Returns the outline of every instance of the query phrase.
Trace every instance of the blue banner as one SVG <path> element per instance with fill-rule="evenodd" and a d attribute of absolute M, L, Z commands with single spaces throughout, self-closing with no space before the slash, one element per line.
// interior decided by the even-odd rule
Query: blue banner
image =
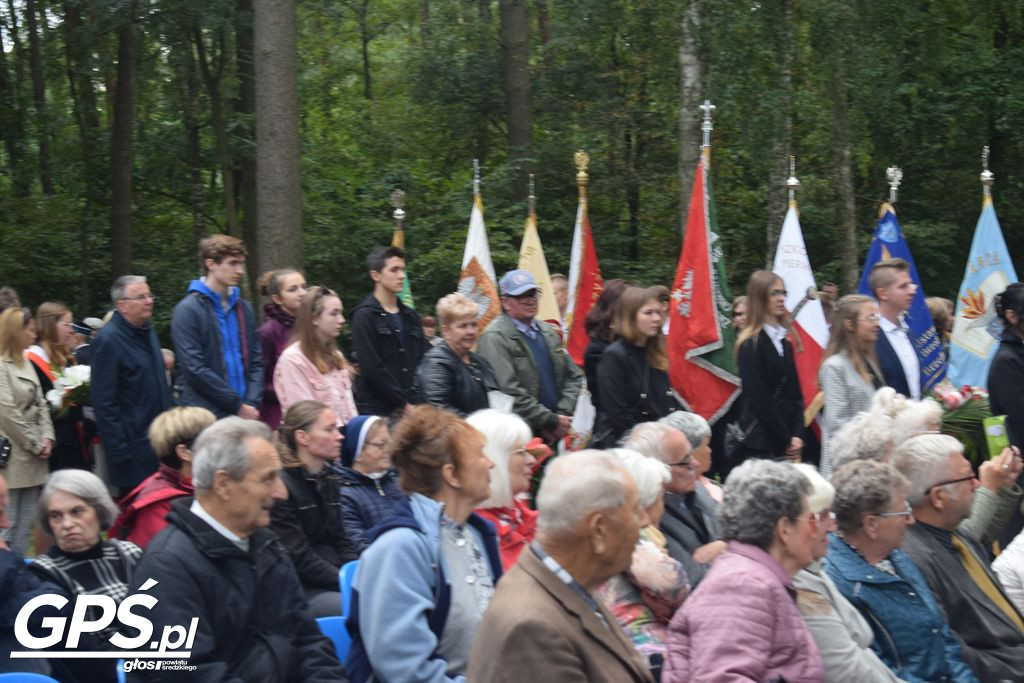
<path fill-rule="evenodd" d="M 998 347 L 998 339 L 1002 326 L 993 306 L 993 297 L 1005 290 L 1006 286 L 1017 281 L 1015 270 L 1004 240 L 991 198 L 986 198 L 974 235 L 963 279 L 956 302 L 956 313 L 950 350 L 949 375 L 954 384 L 986 387 L 989 365 Z"/>
<path fill-rule="evenodd" d="M 874 297 L 875 293 L 871 291 L 868 282 L 870 272 L 877 262 L 894 258 L 902 258 L 910 264 L 910 275 L 918 290 L 904 320 L 910 331 L 910 336 L 918 355 L 921 375 L 920 384 L 923 397 L 946 377 L 947 364 L 941 341 L 935 330 L 933 321 L 925 303 L 925 296 L 912 255 L 902 233 L 892 205 L 884 204 L 866 260 L 858 289 L 860 293 Z"/>

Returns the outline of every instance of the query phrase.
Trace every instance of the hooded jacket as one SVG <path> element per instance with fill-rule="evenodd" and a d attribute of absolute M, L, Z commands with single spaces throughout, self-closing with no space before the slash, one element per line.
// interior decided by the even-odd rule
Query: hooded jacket
<path fill-rule="evenodd" d="M 237 414 L 243 403 L 259 408 L 264 385 L 263 361 L 255 325 L 255 315 L 249 303 L 241 298 L 238 287 L 230 287 L 227 310 L 223 307 L 220 295 L 210 289 L 200 278 L 190 283 L 187 294 L 175 307 L 172 319 L 172 334 L 178 361 L 182 404 L 206 407 L 219 418 Z"/>

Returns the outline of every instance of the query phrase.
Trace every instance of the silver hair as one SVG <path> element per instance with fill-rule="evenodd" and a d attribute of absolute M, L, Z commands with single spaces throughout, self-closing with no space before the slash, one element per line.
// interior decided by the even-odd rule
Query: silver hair
<path fill-rule="evenodd" d="M 630 477 L 613 454 L 603 451 L 588 449 L 557 456 L 548 466 L 536 498 L 538 513 L 537 525 L 540 531 L 561 535 L 571 533 L 587 515 L 593 512 L 620 508 L 626 501 Z"/>
<path fill-rule="evenodd" d="M 830 442 L 833 472 L 849 462 L 857 460 L 870 460 L 883 461 L 888 458 L 894 445 L 895 423 L 891 417 L 882 412 L 860 412 L 839 429 Z"/>
<path fill-rule="evenodd" d="M 146 276 L 137 275 L 124 275 L 117 278 L 111 288 L 111 301 L 116 304 L 116 302 L 124 298 L 125 291 L 129 285 L 147 282 Z"/>
<path fill-rule="evenodd" d="M 835 497 L 835 489 L 832 484 L 825 480 L 814 466 L 806 463 L 799 463 L 795 465 L 798 470 L 808 481 L 810 485 L 810 491 L 807 496 L 808 507 L 811 512 L 816 514 L 827 510 L 831 507 Z"/>
<path fill-rule="evenodd" d="M 629 431 L 620 442 L 621 447 L 638 452 L 649 457 L 655 458 L 666 464 L 669 458 L 664 446 L 665 439 L 674 428 L 660 422 L 644 422 L 638 424 Z"/>
<path fill-rule="evenodd" d="M 900 411 L 893 417 L 895 424 L 895 433 L 894 442 L 897 446 L 906 440 L 918 435 L 926 433 L 937 428 L 941 423 L 943 411 L 938 402 L 929 396 L 919 401 L 908 400 Z"/>
<path fill-rule="evenodd" d="M 942 434 L 922 434 L 908 439 L 899 445 L 894 452 L 894 465 L 909 481 L 907 498 L 912 507 L 918 507 L 924 500 L 928 490 L 951 475 L 949 457 L 953 453 L 963 454 L 963 444 L 954 437 Z"/>
<path fill-rule="evenodd" d="M 725 483 L 723 501 L 718 508 L 718 517 L 722 538 L 752 544 L 766 551 L 774 544 L 776 524 L 782 519 L 796 520 L 803 511 L 805 498 L 810 492 L 811 484 L 792 464 L 759 459 L 749 459 L 731 471 Z"/>
<path fill-rule="evenodd" d="M 515 496 L 510 486 L 509 467 L 510 455 L 531 440 L 532 432 L 527 423 L 517 415 L 493 409 L 483 409 L 469 415 L 465 420 L 485 436 L 484 454 L 495 464 L 490 473 L 491 496 L 477 507 L 487 508 L 511 507 Z"/>
<path fill-rule="evenodd" d="M 687 438 L 692 449 L 698 448 L 704 439 L 711 437 L 711 428 L 709 422 L 698 414 L 679 410 L 671 413 L 659 419 L 658 422 L 665 424 L 683 433 Z"/>
<path fill-rule="evenodd" d="M 868 460 L 860 460 L 851 462 L 835 471 L 833 475 L 835 486 L 835 500 L 833 504 L 837 526 L 842 532 L 853 533 L 862 528 L 865 516 L 886 511 L 891 505 L 894 498 L 907 491 L 910 482 L 894 466 L 888 463 Z"/>
<path fill-rule="evenodd" d="M 658 460 L 644 455 L 638 452 L 624 448 L 610 449 L 608 452 L 614 454 L 621 466 L 628 471 L 635 481 L 638 493 L 638 502 L 645 508 L 649 507 L 655 503 L 664 490 L 664 485 L 671 480 L 671 472 L 669 466 Z"/>
<path fill-rule="evenodd" d="M 270 441 L 272 437 L 271 429 L 260 421 L 248 420 L 235 416 L 231 416 L 218 421 L 201 432 L 193 445 L 194 457 L 192 467 L 193 487 L 198 491 L 208 491 L 212 488 L 216 471 L 224 470 L 232 480 L 242 481 L 251 468 L 251 461 L 247 439 L 263 439 Z"/>
<path fill-rule="evenodd" d="M 77 469 L 62 469 L 54 472 L 48 477 L 38 501 L 37 520 L 39 524 L 48 534 L 53 535 L 48 516 L 50 499 L 55 491 L 60 491 L 81 499 L 94 510 L 102 530 L 108 529 L 119 514 L 118 508 L 112 499 L 104 483 L 100 478 L 88 471 Z"/>

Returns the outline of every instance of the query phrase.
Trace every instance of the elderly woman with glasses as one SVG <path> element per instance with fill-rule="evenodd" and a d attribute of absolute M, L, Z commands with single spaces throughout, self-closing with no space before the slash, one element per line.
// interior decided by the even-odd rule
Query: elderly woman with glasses
<path fill-rule="evenodd" d="M 885 385 L 875 354 L 875 344 L 880 330 L 880 319 L 876 302 L 870 297 L 856 294 L 844 296 L 837 304 L 827 350 L 818 374 L 825 401 L 822 427 L 821 472 L 827 479 L 832 471 L 831 447 L 838 429 L 860 412 L 868 409 L 873 394 Z"/>
<path fill-rule="evenodd" d="M 825 680 L 837 682 L 853 681 L 892 682 L 900 681 L 871 648 L 873 633 L 867 621 L 853 605 L 843 596 L 824 570 L 822 562 L 829 544 L 829 534 L 835 530 L 835 516 L 831 510 L 836 490 L 810 464 L 795 465 L 807 479 L 811 486 L 808 504 L 817 521 L 818 530 L 814 542 L 814 562 L 795 576 L 793 581 L 797 591 L 797 605 L 820 651 L 825 669 Z"/>
<path fill-rule="evenodd" d="M 978 680 L 961 656 L 959 643 L 947 624 L 943 612 L 914 562 L 901 550 L 908 528 L 914 521 L 907 498 L 908 480 L 890 464 L 864 460 L 851 462 L 835 472 L 833 479 L 836 491 L 833 507 L 838 532 L 828 547 L 825 569 L 840 593 L 864 615 L 874 631 L 873 649 L 881 659 L 899 678 L 910 681 L 956 681 L 965 683 Z"/>
<path fill-rule="evenodd" d="M 398 505 L 407 498 L 399 486 L 398 475 L 392 467 L 391 442 L 388 423 L 384 418 L 374 415 L 359 415 L 346 424 L 341 450 L 341 461 L 335 468 L 341 483 L 341 501 L 345 532 L 352 542 L 356 552 L 360 555 L 369 544 L 367 537 L 368 531 L 394 514 Z"/>
<path fill-rule="evenodd" d="M 484 452 L 495 465 L 491 473 L 491 495 L 475 512 L 490 522 L 496 527 L 503 568 L 505 572 L 513 566 L 524 548 L 533 540 L 536 530 L 537 511 L 531 510 L 525 497 L 529 494 L 531 479 L 536 459 L 525 447 L 531 438 L 531 431 L 526 422 L 516 415 L 491 409 L 474 412 L 466 421 L 484 435 L 486 442 Z"/>
<path fill-rule="evenodd" d="M 745 461 L 730 473 L 719 513 L 722 535 L 729 545 L 669 624 L 667 663 L 663 683 L 684 683 L 690 681 L 787 681 L 791 683 L 820 683 L 825 673 L 819 651 L 794 601 L 793 576 L 812 563 L 819 522 L 808 506 L 809 481 L 789 463 L 757 459 Z"/>
<path fill-rule="evenodd" d="M 489 405 L 488 392 L 499 389 L 491 364 L 475 351 L 479 328 L 477 304 L 461 293 L 454 293 L 441 298 L 435 306 L 440 320 L 443 343 L 436 345 L 423 356 L 417 372 L 421 401 L 452 411 L 462 417 L 477 410 L 487 409 Z"/>
<path fill-rule="evenodd" d="M 134 569 L 142 555 L 143 550 L 133 543 L 114 539 L 104 540 L 101 533 L 110 527 L 118 511 L 103 482 L 90 472 L 67 468 L 50 474 L 39 500 L 37 520 L 40 526 L 55 539 L 55 545 L 44 554 L 37 556 L 29 568 L 41 578 L 56 585 L 71 599 L 78 595 L 105 595 L 119 603 L 129 595 Z M 114 681 L 114 670 L 107 659 L 55 659 L 51 662 L 60 681 Z M 80 645 L 82 650 L 110 649 L 109 639 L 117 630 L 117 626 L 109 626 L 101 631 L 88 635 Z M 100 615 L 99 609 L 90 607 L 85 613 L 88 620 L 97 620 Z"/>

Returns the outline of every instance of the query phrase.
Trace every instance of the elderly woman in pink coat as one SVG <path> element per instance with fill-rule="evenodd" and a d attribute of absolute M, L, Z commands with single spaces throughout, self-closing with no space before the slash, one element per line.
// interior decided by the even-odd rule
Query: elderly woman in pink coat
<path fill-rule="evenodd" d="M 808 508 L 809 483 L 792 464 L 752 458 L 732 471 L 725 484 L 723 502 L 718 510 L 721 533 L 729 544 L 669 624 L 667 665 L 661 680 L 665 683 L 687 683 L 691 681 L 714 681 L 718 683 L 755 682 L 820 683 L 825 679 L 820 653 L 796 606 L 793 576 L 812 562 L 818 521 Z"/>

